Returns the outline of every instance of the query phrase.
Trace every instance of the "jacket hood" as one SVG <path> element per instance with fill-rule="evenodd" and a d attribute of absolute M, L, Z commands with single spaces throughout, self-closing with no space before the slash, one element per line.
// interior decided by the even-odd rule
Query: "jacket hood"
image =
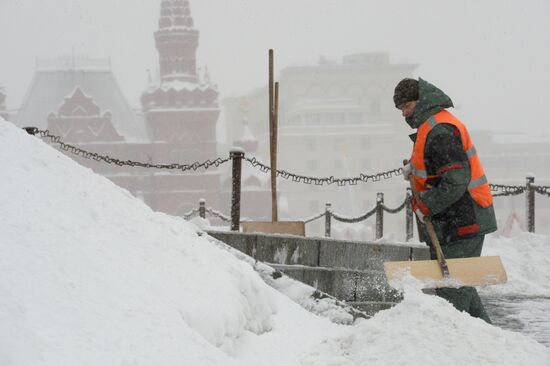
<path fill-rule="evenodd" d="M 423 79 L 419 78 L 418 84 L 419 92 L 419 98 L 413 115 L 407 118 L 406 121 L 411 128 L 417 128 L 432 115 L 437 113 L 443 109 L 454 106 L 451 99 L 441 90 Z"/>

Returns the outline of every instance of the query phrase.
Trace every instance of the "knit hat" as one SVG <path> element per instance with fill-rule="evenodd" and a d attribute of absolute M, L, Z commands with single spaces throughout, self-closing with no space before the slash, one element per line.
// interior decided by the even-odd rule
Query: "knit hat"
<path fill-rule="evenodd" d="M 419 99 L 418 82 L 417 80 L 409 78 L 405 78 L 399 82 L 395 88 L 393 99 L 397 109 L 401 104 L 411 101 L 415 101 Z"/>

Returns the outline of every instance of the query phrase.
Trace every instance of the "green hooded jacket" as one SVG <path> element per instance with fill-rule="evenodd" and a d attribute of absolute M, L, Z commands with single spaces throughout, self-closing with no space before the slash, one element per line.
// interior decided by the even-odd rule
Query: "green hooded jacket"
<path fill-rule="evenodd" d="M 428 134 L 424 150 L 426 168 L 428 175 L 434 175 L 444 167 L 459 165 L 463 168 L 445 170 L 435 179 L 428 181 L 432 188 L 421 193 L 420 198 L 428 208 L 438 237 L 443 245 L 452 244 L 463 239 L 479 236 L 495 231 L 497 227 L 493 206 L 482 208 L 471 197 L 467 189 L 470 179 L 470 166 L 460 138 L 453 125 L 441 123 L 434 127 Z M 420 78 L 418 83 L 419 87 L 419 98 L 413 115 L 405 119 L 411 127 L 416 129 L 431 116 L 446 108 L 453 107 L 451 99 L 439 89 L 433 85 Z M 457 227 L 479 224 L 480 231 L 463 237 L 457 233 Z M 421 224 L 420 240 L 428 241 L 424 226 Z M 416 133 L 410 136 L 415 141 Z"/>

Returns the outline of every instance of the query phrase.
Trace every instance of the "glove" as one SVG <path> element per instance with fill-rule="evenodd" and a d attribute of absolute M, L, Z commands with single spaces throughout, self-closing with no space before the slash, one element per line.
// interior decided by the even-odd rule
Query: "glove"
<path fill-rule="evenodd" d="M 424 224 L 425 223 L 424 220 L 425 216 L 422 212 L 422 211 L 418 209 L 414 211 L 414 212 L 417 217 L 417 218 L 420 222 Z"/>
<path fill-rule="evenodd" d="M 404 165 L 402 169 L 403 169 L 403 178 L 405 181 L 409 181 L 410 180 L 410 176 L 412 172 L 412 167 L 410 162 L 405 165 Z"/>
<path fill-rule="evenodd" d="M 424 223 L 424 221 L 425 217 L 429 216 L 429 209 L 421 200 L 416 198 L 417 197 L 413 197 L 411 202 L 413 211 L 421 222 Z"/>

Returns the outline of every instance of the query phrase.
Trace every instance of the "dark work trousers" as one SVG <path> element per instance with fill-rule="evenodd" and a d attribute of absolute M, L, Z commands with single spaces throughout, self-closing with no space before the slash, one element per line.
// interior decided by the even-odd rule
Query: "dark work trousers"
<path fill-rule="evenodd" d="M 490 324 L 492 323 L 482 303 L 477 291 L 474 287 L 462 287 L 458 288 L 440 288 L 436 289 L 436 294 L 450 302 L 454 307 L 460 311 L 464 311 L 468 313 L 473 317 L 481 318 Z M 449 259 L 453 258 L 476 257 L 480 257 L 484 240 L 484 236 L 474 237 L 475 238 L 464 239 L 441 246 L 445 258 Z M 436 259 L 435 252 L 430 244 L 431 259 Z"/>

